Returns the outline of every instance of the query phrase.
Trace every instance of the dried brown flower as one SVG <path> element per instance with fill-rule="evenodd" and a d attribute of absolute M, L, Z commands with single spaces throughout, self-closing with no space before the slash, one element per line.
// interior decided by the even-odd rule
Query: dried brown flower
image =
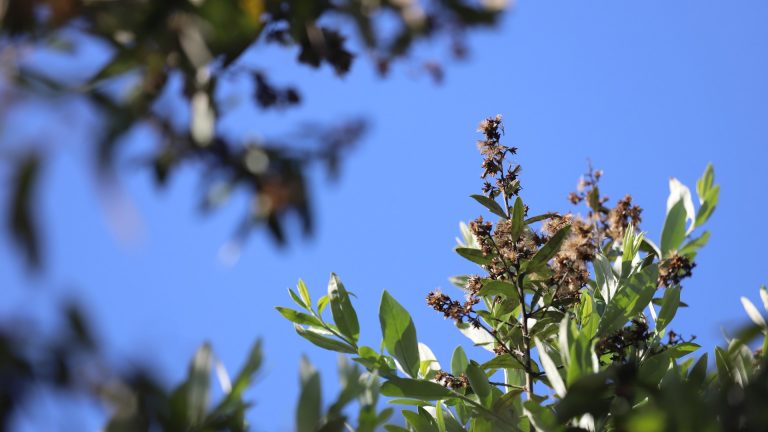
<path fill-rule="evenodd" d="M 662 260 L 659 265 L 659 273 L 657 281 L 657 285 L 660 287 L 669 287 L 679 285 L 682 280 L 692 275 L 692 270 L 696 265 L 686 256 L 673 253 L 672 255 Z"/>

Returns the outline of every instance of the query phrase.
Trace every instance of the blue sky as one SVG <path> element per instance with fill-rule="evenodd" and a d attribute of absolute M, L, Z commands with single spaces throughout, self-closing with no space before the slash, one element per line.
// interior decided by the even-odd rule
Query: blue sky
<path fill-rule="evenodd" d="M 299 358 L 305 352 L 320 369 L 329 400 L 336 393 L 335 355 L 309 346 L 273 308 L 291 304 L 285 289 L 303 277 L 316 297 L 323 294 L 330 271 L 336 272 L 356 295 L 364 343 L 375 346 L 381 341 L 376 310 L 382 289 L 387 289 L 412 312 L 420 338 L 446 363 L 455 345 L 469 342 L 423 303 L 425 294 L 438 286 L 453 292 L 447 278 L 476 270 L 452 252 L 459 223 L 483 213 L 468 195 L 479 191 L 480 158 L 475 149 L 476 125 L 485 116 L 501 113 L 506 120 L 506 144 L 519 147 L 524 199 L 534 212 L 571 209 L 566 199 L 589 160 L 604 171 L 603 189 L 614 201 L 629 192 L 644 209 L 642 229 L 655 241 L 661 232 L 670 175 L 692 187 L 708 162 L 714 163 L 717 180 L 722 186 L 720 205 L 708 225 L 713 234 L 682 294 L 690 308 L 680 311 L 673 328 L 683 335 L 695 334 L 707 350 L 722 342 L 721 327 L 732 328 L 745 318 L 738 296 L 757 298 L 758 285 L 768 282 L 763 248 L 768 239 L 761 217 L 768 212 L 764 163 L 768 155 L 768 4 L 758 0 L 727 3 L 710 1 L 640 2 L 521 0 L 497 30 L 471 36 L 471 57 L 464 63 L 447 62 L 447 78 L 441 87 L 414 72 L 415 66 L 399 65 L 387 80 L 379 80 L 368 61 L 357 61 L 351 74 L 340 81 L 328 70 L 296 69 L 292 52 L 255 51 L 246 60 L 265 67 L 278 82 L 299 82 L 305 102 L 299 110 L 266 114 L 243 110 L 226 119 L 223 127 L 243 136 L 289 131 L 296 120 L 334 121 L 353 115 L 366 115 L 374 125 L 362 144 L 345 158 L 340 182 L 328 182 L 321 171 L 313 179 L 318 234 L 308 242 L 295 235 L 290 247 L 277 251 L 262 231 L 252 236 L 235 266 L 223 265 L 217 254 L 230 236 L 242 210 L 237 202 L 206 218 L 196 212 L 198 185 L 193 168 L 182 171 L 164 191 L 155 190 L 149 172 L 122 171 L 121 186 L 140 218 L 136 234 L 124 241 L 115 235 L 77 134 L 61 124 L 46 133 L 59 138 L 43 184 L 42 214 L 49 264 L 43 276 L 29 277 L 8 241 L 0 243 L 5 294 L 0 302 L 1 313 L 24 310 L 47 321 L 59 300 L 74 297 L 86 306 L 113 360 L 121 364 L 152 360 L 169 384 L 180 380 L 195 349 L 207 339 L 230 370 L 238 368 L 255 337 L 265 340 L 266 362 L 252 396 L 255 431 L 291 430 L 297 393 Z M 95 430 L 101 421 L 95 406 L 49 396 L 21 418 L 21 428 L 55 430 L 59 425 Z M 37 132 L 40 121 L 22 117 L 15 127 Z M 416 52 L 414 61 L 443 53 L 428 46 Z M 484 359 L 488 353 L 477 348 L 471 354 Z M 83 416 L 72 416 L 70 406 L 83 410 Z M 147 138 L 137 133 L 135 147 Z"/>

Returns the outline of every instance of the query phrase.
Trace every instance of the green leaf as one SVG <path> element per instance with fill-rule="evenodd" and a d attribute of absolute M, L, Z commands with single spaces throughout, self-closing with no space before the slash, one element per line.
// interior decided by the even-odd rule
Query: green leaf
<path fill-rule="evenodd" d="M 689 241 L 679 249 L 679 254 L 687 256 L 692 259 L 698 251 L 708 243 L 710 236 L 710 231 L 704 231 L 700 236 Z"/>
<path fill-rule="evenodd" d="M 468 364 L 468 360 L 464 350 L 460 344 L 455 349 L 452 356 L 451 365 L 451 373 L 455 376 L 459 376 L 460 374 L 465 372 Z"/>
<path fill-rule="evenodd" d="M 490 360 L 482 364 L 481 367 L 486 370 L 495 369 L 524 369 L 524 367 L 521 360 L 513 357 L 512 354 L 507 354 L 503 355 L 497 356 Z"/>
<path fill-rule="evenodd" d="M 434 420 L 423 408 L 419 407 L 419 411 L 418 413 L 411 411 L 403 410 L 402 413 L 409 425 L 413 428 L 414 432 L 437 432 L 437 426 L 434 421 Z"/>
<path fill-rule="evenodd" d="M 597 336 L 605 336 L 621 328 L 627 321 L 641 312 L 651 301 L 656 290 L 656 282 L 658 274 L 658 268 L 655 263 L 634 274 L 628 279 L 624 287 L 620 288 L 608 304 L 605 310 L 598 326 Z"/>
<path fill-rule="evenodd" d="M 450 398 L 455 396 L 450 390 L 437 383 L 431 381 L 406 378 L 392 377 L 381 385 L 381 394 L 388 397 L 405 398 L 411 398 L 423 400 L 441 400 Z"/>
<path fill-rule="evenodd" d="M 684 356 L 695 351 L 700 348 L 700 345 L 690 342 L 685 342 L 669 347 L 668 346 L 668 350 L 671 358 L 676 359 Z"/>
<path fill-rule="evenodd" d="M 345 342 L 340 341 L 336 339 L 333 339 L 318 333 L 311 328 L 306 329 L 297 324 L 294 324 L 295 329 L 298 334 L 312 343 L 322 348 L 333 351 L 352 354 L 356 354 L 357 350 Z"/>
<path fill-rule="evenodd" d="M 206 342 L 197 351 L 189 367 L 187 383 L 187 398 L 188 420 L 190 425 L 198 425 L 202 423 L 206 414 L 210 397 L 210 377 L 213 355 L 210 345 Z"/>
<path fill-rule="evenodd" d="M 288 291 L 290 296 L 295 303 L 300 307 L 304 309 L 309 309 L 310 305 L 304 303 L 304 302 L 299 296 L 299 295 L 290 288 L 288 288 Z"/>
<path fill-rule="evenodd" d="M 697 182 L 697 194 L 699 198 L 700 203 L 704 203 L 704 198 L 707 194 L 714 184 L 714 170 L 713 166 L 710 162 L 706 168 L 702 176 Z"/>
<path fill-rule="evenodd" d="M 491 260 L 490 256 L 483 255 L 482 251 L 479 249 L 462 247 L 458 247 L 454 249 L 457 253 L 466 259 L 480 265 L 485 265 L 490 264 Z"/>
<path fill-rule="evenodd" d="M 726 351 L 719 347 L 715 347 L 716 364 L 718 372 L 718 378 L 722 386 L 730 385 L 729 384 L 734 381 L 734 378 L 728 355 Z"/>
<path fill-rule="evenodd" d="M 594 300 L 585 289 L 582 293 L 580 298 L 581 304 L 580 318 L 581 320 L 581 332 L 585 334 L 590 338 L 594 336 L 599 324 L 600 317 L 596 310 L 596 305 Z"/>
<path fill-rule="evenodd" d="M 431 406 L 432 402 L 428 400 L 412 399 L 406 399 L 398 398 L 396 399 L 391 399 L 386 402 L 389 404 L 397 405 L 416 406 Z"/>
<path fill-rule="evenodd" d="M 326 295 L 320 297 L 317 302 L 317 311 L 318 315 L 322 313 L 329 303 L 330 301 L 330 297 Z"/>
<path fill-rule="evenodd" d="M 571 230 L 571 226 L 567 225 L 561 229 L 539 250 L 535 254 L 528 263 L 526 267 L 526 272 L 536 272 L 539 268 L 544 266 L 559 250 L 563 242 L 567 237 Z"/>
<path fill-rule="evenodd" d="M 667 214 L 662 232 L 661 241 L 661 250 L 663 257 L 667 257 L 673 252 L 677 250 L 686 236 L 686 229 L 685 225 L 686 219 L 686 212 L 683 200 L 680 200 L 670 208 Z"/>
<path fill-rule="evenodd" d="M 483 370 L 475 361 L 471 361 L 467 367 L 466 374 L 472 389 L 479 399 L 482 405 L 487 408 L 491 408 L 493 403 L 493 398 L 492 387 L 489 383 L 488 379 Z"/>
<path fill-rule="evenodd" d="M 307 306 L 311 305 L 312 303 L 310 295 L 306 286 L 306 285 L 303 280 L 299 279 L 298 286 L 299 293 L 302 299 Z"/>
<path fill-rule="evenodd" d="M 543 345 L 538 338 L 534 337 L 535 345 L 538 351 L 541 364 L 546 374 L 547 382 L 548 380 L 550 386 L 560 398 L 566 396 L 566 387 L 556 365 Z"/>
<path fill-rule="evenodd" d="M 695 364 L 691 369 L 688 375 L 688 381 L 693 384 L 696 389 L 705 383 L 707 372 L 708 354 L 704 353 Z"/>
<path fill-rule="evenodd" d="M 517 289 L 514 284 L 506 281 L 488 279 L 484 279 L 481 288 L 478 292 L 478 295 L 482 297 L 496 295 L 501 295 L 507 297 L 512 297 L 517 295 Z"/>
<path fill-rule="evenodd" d="M 290 321 L 297 324 L 304 325 L 310 325 L 320 327 L 322 327 L 322 322 L 313 316 L 292 309 L 281 307 L 274 308 L 284 317 Z"/>
<path fill-rule="evenodd" d="M 696 216 L 696 225 L 699 226 L 706 222 L 710 218 L 714 211 L 719 200 L 720 185 L 717 185 L 710 189 L 707 193 L 701 206 Z"/>
<path fill-rule="evenodd" d="M 420 364 L 420 360 L 415 326 L 409 313 L 385 290 L 382 295 L 379 312 L 379 317 L 384 341 L 384 345 L 389 353 L 396 358 L 404 370 L 412 377 L 417 377 Z"/>
<path fill-rule="evenodd" d="M 546 213 L 540 215 L 534 216 L 524 220 L 524 224 L 527 225 L 544 220 L 554 218 L 552 217 L 557 217 L 561 216 L 557 213 Z"/>
<path fill-rule="evenodd" d="M 662 301 L 662 306 L 656 321 L 656 328 L 657 332 L 663 331 L 674 317 L 680 304 L 680 288 L 676 286 L 666 289 Z"/>
<path fill-rule="evenodd" d="M 495 214 L 501 217 L 506 219 L 507 216 L 504 210 L 499 203 L 495 200 L 490 198 L 483 195 L 476 194 L 470 196 L 490 211 Z"/>
<path fill-rule="evenodd" d="M 348 293 L 341 282 L 336 275 L 332 273 L 328 285 L 328 296 L 330 299 L 331 311 L 335 323 L 341 333 L 356 342 L 359 337 L 359 325 L 358 318 L 350 299 Z"/>
<path fill-rule="evenodd" d="M 536 431 L 549 432 L 554 432 L 563 430 L 562 426 L 559 426 L 555 417 L 555 416 L 549 407 L 543 407 L 533 400 L 524 401 L 525 413 L 528 417 L 535 428 Z"/>
<path fill-rule="evenodd" d="M 512 226 L 510 235 L 513 242 L 518 240 L 523 229 L 526 225 L 524 221 L 525 211 L 525 207 L 521 198 L 518 196 L 515 201 L 512 214 Z"/>
<path fill-rule="evenodd" d="M 296 423 L 298 432 L 314 432 L 319 424 L 321 416 L 322 403 L 321 394 L 321 385 L 319 373 L 314 369 L 305 357 L 302 357 L 301 366 L 301 389 L 296 414 Z"/>

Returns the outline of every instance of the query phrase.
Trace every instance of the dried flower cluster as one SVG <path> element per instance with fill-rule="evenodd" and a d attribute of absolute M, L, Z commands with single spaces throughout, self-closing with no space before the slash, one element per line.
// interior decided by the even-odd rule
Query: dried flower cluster
<path fill-rule="evenodd" d="M 632 195 L 626 195 L 623 199 L 619 200 L 614 208 L 609 208 L 604 205 L 609 201 L 609 197 L 600 195 L 599 182 L 604 173 L 600 170 L 593 170 L 590 164 L 587 174 L 579 180 L 577 191 L 569 193 L 569 201 L 574 204 L 585 202 L 589 209 L 588 218 L 600 227 L 600 238 L 608 238 L 618 241 L 622 240 L 625 232 L 630 224 L 637 230 L 642 220 L 641 216 L 642 208 L 632 204 Z"/>
<path fill-rule="evenodd" d="M 461 374 L 457 377 L 443 370 L 439 370 L 434 377 L 435 381 L 450 389 L 458 389 L 465 388 L 469 387 L 469 381 L 467 377 L 464 373 Z"/>
<path fill-rule="evenodd" d="M 600 357 L 607 354 L 612 354 L 611 360 L 615 362 L 623 362 L 627 360 L 627 355 L 630 348 L 647 349 L 647 342 L 651 335 L 649 328 L 645 320 L 637 319 L 633 319 L 630 325 L 620 330 L 615 333 L 600 340 L 596 345 L 595 350 Z"/>
<path fill-rule="evenodd" d="M 481 178 L 485 179 L 489 176 L 497 178 L 494 184 L 486 180 L 483 187 L 484 194 L 493 199 L 501 194 L 507 199 L 518 194 L 521 188 L 518 178 L 521 168 L 518 164 L 509 164 L 505 167 L 505 158 L 506 154 L 515 155 L 518 148 L 505 146 L 499 143 L 503 130 L 502 119 L 501 115 L 491 118 L 487 118 L 479 124 L 478 130 L 484 134 L 484 140 L 478 141 L 478 147 L 484 158 L 482 165 L 483 171 Z"/>
<path fill-rule="evenodd" d="M 428 292 L 426 299 L 428 305 L 437 311 L 443 313 L 444 317 L 453 319 L 458 323 L 462 323 L 465 319 L 473 325 L 478 325 L 477 319 L 470 315 L 474 313 L 473 306 L 481 300 L 475 296 L 470 294 L 464 303 L 454 300 L 439 290 Z"/>
<path fill-rule="evenodd" d="M 657 283 L 659 287 L 665 287 L 678 286 L 682 280 L 692 275 L 692 270 L 696 265 L 688 257 L 675 253 L 661 261 L 659 268 L 659 274 Z"/>
<path fill-rule="evenodd" d="M 552 235 L 567 224 L 571 225 L 572 229 L 556 255 L 551 266 L 553 273 L 549 284 L 557 286 L 556 297 L 564 296 L 578 299 L 578 291 L 586 285 L 589 279 L 588 263 L 594 259 L 598 249 L 594 233 L 594 227 L 581 219 L 566 215 L 557 220 L 553 219 L 543 226 L 543 230 L 548 234 Z"/>

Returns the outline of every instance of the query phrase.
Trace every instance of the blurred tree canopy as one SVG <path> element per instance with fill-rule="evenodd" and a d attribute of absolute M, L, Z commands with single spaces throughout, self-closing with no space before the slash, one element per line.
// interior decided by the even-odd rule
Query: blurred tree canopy
<path fill-rule="evenodd" d="M 203 194 L 203 208 L 211 208 L 234 190 L 246 190 L 254 200 L 235 233 L 241 241 L 254 226 L 265 225 L 278 243 L 285 242 L 283 223 L 286 213 L 298 214 L 305 235 L 312 232 L 312 218 L 306 184 L 306 167 L 314 162 L 326 165 L 331 174 L 336 173 L 342 153 L 361 138 L 366 122 L 355 118 L 337 124 L 312 127 L 300 135 L 311 143 L 298 143 L 296 138 L 244 142 L 224 135 L 217 126 L 220 118 L 230 107 L 217 97 L 216 88 L 227 77 L 248 75 L 253 84 L 252 103 L 264 110 L 291 108 L 302 101 L 299 85 L 277 86 L 263 70 L 238 61 L 246 51 L 271 44 L 295 51 L 297 64 L 316 68 L 327 65 L 340 77 L 350 72 L 356 59 L 365 53 L 383 77 L 393 61 L 407 57 L 419 40 L 445 40 L 455 57 L 465 55 L 464 33 L 470 29 L 495 25 L 506 3 L 498 0 L 337 0 L 170 0 L 166 1 L 46 0 L 1 0 L 0 5 L 0 54 L 3 66 L 0 76 L 0 115 L 7 116 L 21 101 L 31 98 L 81 98 L 100 116 L 100 127 L 92 133 L 95 160 L 103 179 L 114 179 L 117 156 L 131 132 L 139 128 L 149 128 L 156 139 L 155 149 L 140 162 L 153 171 L 157 185 L 163 185 L 178 167 L 195 162 L 209 191 Z M 39 268 L 43 259 L 32 203 L 45 151 L 0 143 L 5 148 L 2 157 L 12 167 L 13 189 L 8 195 L 7 228 L 32 268 Z M 64 78 L 57 67 L 29 59 L 39 52 L 75 53 L 86 44 L 104 46 L 109 52 L 109 60 L 80 79 Z M 181 82 L 180 110 L 190 114 L 183 122 L 158 104 L 163 95 L 173 91 L 171 81 Z M 429 61 L 423 68 L 438 80 L 443 73 L 438 65 Z M 83 69 L 74 55 L 67 67 Z M 354 52 L 353 46 L 361 47 L 364 53 Z"/>
<path fill-rule="evenodd" d="M 252 200 L 234 235 L 241 242 L 255 226 L 265 226 L 279 245 L 285 242 L 284 221 L 287 214 L 298 214 L 305 235 L 312 233 L 312 215 L 306 180 L 309 165 L 322 164 L 334 176 L 345 151 L 360 140 L 367 126 L 361 118 L 301 128 L 287 137 L 270 137 L 256 141 L 231 138 L 220 129 L 221 118 L 234 107 L 216 91 L 228 78 L 245 77 L 253 84 L 248 102 L 263 111 L 294 108 L 302 102 L 301 83 L 280 85 L 260 67 L 241 61 L 244 53 L 273 45 L 296 53 L 296 66 L 329 67 L 340 77 L 349 73 L 359 57 L 367 57 L 383 77 L 394 60 L 406 59 L 419 41 L 441 41 L 457 59 L 465 56 L 465 31 L 497 24 L 505 3 L 495 0 L 337 0 L 164 0 L 0 0 L 0 115 L 6 132 L 15 130 L 11 115 L 30 100 L 58 110 L 62 101 L 76 101 L 98 116 L 97 128 L 87 131 L 85 146 L 102 181 L 109 185 L 126 162 L 120 156 L 137 130 L 151 130 L 153 149 L 140 157 L 138 164 L 151 172 L 157 185 L 162 187 L 181 166 L 194 165 L 205 187 L 200 207 L 211 210 L 234 191 L 244 191 Z M 39 388 L 87 393 L 114 408 L 108 430 L 188 429 L 242 430 L 247 428 L 242 393 L 260 364 L 260 346 L 257 342 L 239 374 L 233 378 L 226 396 L 208 411 L 208 376 L 213 364 L 210 348 L 204 345 L 190 364 L 188 379 L 175 389 L 165 390 L 147 369 L 115 370 L 108 364 L 83 313 L 75 305 L 63 305 L 57 331 L 48 335 L 23 315 L 0 322 L 0 431 L 10 428 L 15 414 Z M 3 196 L 5 229 L 31 270 L 42 269 L 46 248 L 38 227 L 39 212 L 35 205 L 42 172 L 56 147 L 49 142 L 13 141 L 12 137 L 0 141 L 0 166 L 7 183 Z M 99 65 L 81 62 L 94 46 L 108 53 Z M 420 65 L 437 81 L 443 73 L 435 62 Z M 176 102 L 170 110 L 163 100 L 170 97 Z"/>

